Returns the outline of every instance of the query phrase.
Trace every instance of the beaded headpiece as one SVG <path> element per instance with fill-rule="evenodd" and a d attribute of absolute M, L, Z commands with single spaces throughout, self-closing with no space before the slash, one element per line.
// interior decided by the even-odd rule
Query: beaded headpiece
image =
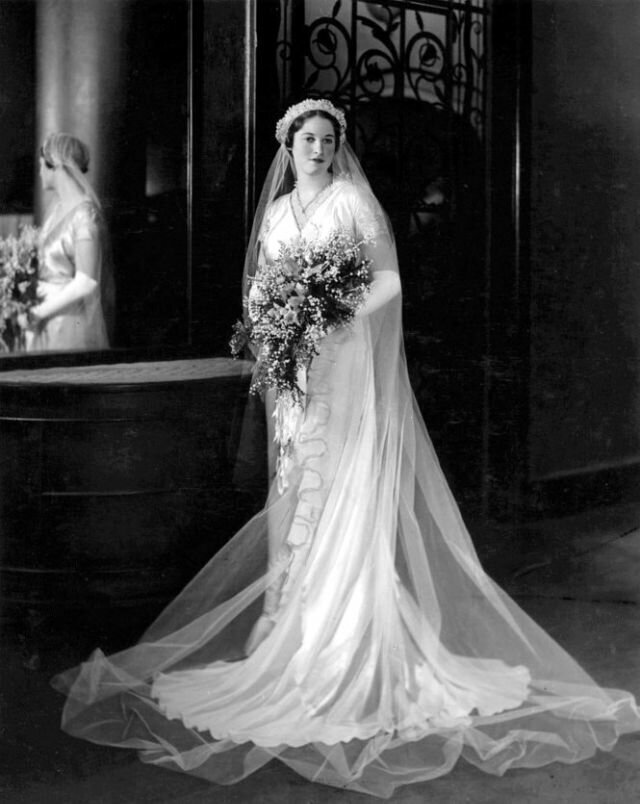
<path fill-rule="evenodd" d="M 290 107 L 282 118 L 277 122 L 275 135 L 278 142 L 284 144 L 290 127 L 294 120 L 302 114 L 312 111 L 323 111 L 329 114 L 337 121 L 340 131 L 340 141 L 344 142 L 346 135 L 346 119 L 344 113 L 333 105 L 329 100 L 322 98 L 317 99 L 307 99 Z"/>

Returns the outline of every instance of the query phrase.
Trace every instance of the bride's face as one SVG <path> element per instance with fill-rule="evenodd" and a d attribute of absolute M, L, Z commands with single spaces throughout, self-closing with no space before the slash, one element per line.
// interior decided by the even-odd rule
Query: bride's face
<path fill-rule="evenodd" d="M 336 148 L 334 127 L 330 121 L 322 117 L 316 116 L 307 119 L 299 130 L 294 134 L 292 149 L 292 155 L 297 175 L 317 176 L 327 173 L 332 163 Z"/>

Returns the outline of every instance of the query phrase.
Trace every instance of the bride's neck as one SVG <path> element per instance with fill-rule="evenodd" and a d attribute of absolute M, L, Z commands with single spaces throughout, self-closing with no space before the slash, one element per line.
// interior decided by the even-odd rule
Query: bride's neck
<path fill-rule="evenodd" d="M 301 176 L 296 182 L 295 189 L 302 204 L 306 205 L 321 192 L 333 182 L 333 176 L 330 172 L 321 176 Z"/>

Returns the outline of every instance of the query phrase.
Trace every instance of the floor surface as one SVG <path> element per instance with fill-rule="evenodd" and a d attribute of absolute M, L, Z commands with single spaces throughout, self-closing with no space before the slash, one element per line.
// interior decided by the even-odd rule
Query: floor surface
<path fill-rule="evenodd" d="M 48 685 L 50 676 L 82 659 L 94 644 L 104 644 L 102 635 L 77 625 L 35 627 L 36 645 L 21 630 L 4 623 L 0 697 L 0 800 L 8 804 L 164 804 L 171 802 L 190 804 L 366 804 L 380 799 L 309 783 L 276 761 L 236 786 L 225 788 L 177 773 L 146 766 L 128 751 L 95 746 L 66 736 L 58 729 L 61 699 Z M 640 504 L 606 508 L 567 518 L 542 521 L 516 528 L 485 526 L 473 535 L 489 573 L 603 685 L 632 690 L 640 700 Z M 539 770 L 517 771 L 500 778 L 489 777 L 462 760 L 447 777 L 399 790 L 390 801 L 406 804 L 544 804 L 633 804 L 640 801 L 640 734 L 624 737 L 611 754 L 602 753 L 576 766 L 555 764 Z"/>

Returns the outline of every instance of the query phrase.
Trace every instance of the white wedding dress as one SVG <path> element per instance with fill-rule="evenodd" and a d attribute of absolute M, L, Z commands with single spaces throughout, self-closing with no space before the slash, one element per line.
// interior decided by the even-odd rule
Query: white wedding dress
<path fill-rule="evenodd" d="M 312 780 L 388 798 L 399 785 L 431 779 L 449 771 L 461 756 L 489 773 L 501 774 L 510 768 L 536 767 L 552 761 L 576 762 L 613 745 L 620 734 L 640 729 L 640 713 L 630 693 L 602 689 L 484 573 L 437 461 L 409 385 L 402 343 L 400 295 L 378 309 L 328 336 L 306 374 L 306 407 L 286 411 L 293 449 L 280 464 L 265 507 L 219 552 L 132 648 L 109 658 L 98 651 L 83 665 L 57 678 L 56 685 L 68 694 L 63 721 L 66 731 L 89 740 L 139 749 L 142 760 L 225 783 L 241 779 L 275 757 Z M 322 239 L 337 228 L 374 239 L 366 249 L 375 270 L 397 270 L 394 247 L 375 207 L 363 192 L 345 180 L 336 180 L 304 217 L 286 195 L 271 207 L 263 234 L 262 259 L 273 259 L 281 242 L 300 236 Z"/>

